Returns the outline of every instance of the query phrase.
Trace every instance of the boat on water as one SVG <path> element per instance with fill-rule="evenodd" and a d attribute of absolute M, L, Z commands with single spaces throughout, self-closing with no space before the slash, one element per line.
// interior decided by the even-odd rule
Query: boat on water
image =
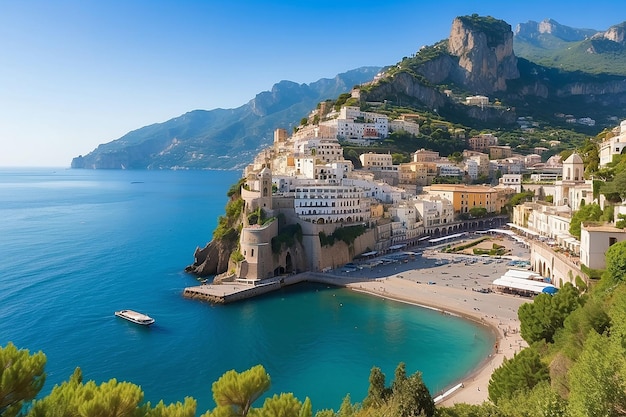
<path fill-rule="evenodd" d="M 115 315 L 122 318 L 137 324 L 148 326 L 155 322 L 155 320 L 149 316 L 135 311 L 126 309 L 126 310 L 115 311 Z"/>

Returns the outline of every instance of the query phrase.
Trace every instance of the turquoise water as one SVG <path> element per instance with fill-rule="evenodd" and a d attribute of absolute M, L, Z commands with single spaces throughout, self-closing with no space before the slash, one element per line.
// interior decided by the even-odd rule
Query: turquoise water
<path fill-rule="evenodd" d="M 343 397 L 349 392 L 353 401 L 360 401 L 366 396 L 370 367 L 379 366 L 391 381 L 397 363 L 404 361 L 410 374 L 419 369 L 432 392 L 440 390 L 474 368 L 489 352 L 494 340 L 485 329 L 433 311 L 322 285 L 299 285 L 260 298 L 226 306 L 217 306 L 181 298 L 182 289 L 198 282 L 182 270 L 193 261 L 194 248 L 205 245 L 226 202 L 225 192 L 241 176 L 239 171 L 101 171 L 53 169 L 0 169 L 0 345 L 11 341 L 21 348 L 47 353 L 47 377 L 44 393 L 70 376 L 76 366 L 81 367 L 85 378 L 100 382 L 115 378 L 141 385 L 147 400 L 173 402 L 190 395 L 198 400 L 198 414 L 214 406 L 210 384 L 230 368 L 240 371 L 261 363 L 271 375 L 273 385 L 269 393 L 292 392 L 300 399 L 310 396 L 314 409 L 338 408 Z M 150 314 L 157 322 L 148 329 L 112 316 L 114 311 L 127 307 Z"/>

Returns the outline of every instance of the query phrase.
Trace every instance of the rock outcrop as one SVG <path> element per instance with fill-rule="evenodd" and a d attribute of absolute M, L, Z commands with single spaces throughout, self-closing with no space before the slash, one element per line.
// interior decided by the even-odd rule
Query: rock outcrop
<path fill-rule="evenodd" d="M 491 94 L 498 91 L 505 91 L 507 87 L 506 81 L 519 78 L 519 72 L 517 68 L 517 59 L 513 51 L 513 35 L 510 25 L 503 21 L 490 18 L 476 18 L 472 16 L 454 18 L 448 44 L 449 53 L 458 57 L 462 77 L 461 84 L 471 90 L 479 91 L 483 94 Z"/>
<path fill-rule="evenodd" d="M 185 271 L 202 277 L 220 274 L 226 272 L 228 268 L 230 256 L 234 248 L 219 241 L 213 240 L 203 248 L 196 248 L 194 255 L 194 263 L 191 265 L 186 267 Z"/>
<path fill-rule="evenodd" d="M 601 34 L 602 38 L 621 44 L 625 44 L 626 38 L 626 22 L 610 27 L 607 31 Z"/>

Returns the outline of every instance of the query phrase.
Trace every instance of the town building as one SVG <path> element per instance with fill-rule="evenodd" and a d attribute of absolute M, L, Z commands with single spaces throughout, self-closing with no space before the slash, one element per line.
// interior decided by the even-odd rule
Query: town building
<path fill-rule="evenodd" d="M 626 120 L 623 120 L 620 124 L 619 128 L 614 129 L 612 135 L 604 140 L 600 145 L 599 154 L 600 159 L 599 166 L 604 168 L 608 163 L 612 162 L 615 155 L 621 155 L 626 145 Z"/>
<path fill-rule="evenodd" d="M 498 145 L 498 138 L 492 134 L 481 134 L 474 137 L 469 138 L 468 143 L 470 149 L 474 151 L 482 152 L 486 150 L 490 147 Z"/>
<path fill-rule="evenodd" d="M 469 213 L 472 208 L 479 207 L 485 208 L 488 213 L 495 213 L 500 212 L 501 208 L 500 202 L 498 198 L 498 192 L 495 188 L 481 185 L 476 185 L 472 186 L 468 185 L 448 184 L 432 184 L 428 190 L 428 194 L 437 195 L 452 202 L 455 213 L 460 214 Z"/>
<path fill-rule="evenodd" d="M 562 169 L 562 179 L 555 182 L 555 188 L 554 205 L 568 205 L 573 211 L 577 211 L 582 204 L 592 202 L 593 198 L 593 185 L 591 180 L 585 180 L 584 175 L 584 163 L 582 159 L 577 153 L 573 153 L 563 162 Z"/>
<path fill-rule="evenodd" d="M 592 269 L 605 269 L 606 265 L 605 260 L 605 255 L 610 246 L 616 243 L 621 242 L 626 240 L 626 230 L 617 228 L 611 225 L 583 224 L 581 228 L 580 253 L 580 262 L 588 267 Z"/>
<path fill-rule="evenodd" d="M 391 154 L 384 154 L 368 152 L 360 155 L 359 158 L 363 169 L 378 169 L 390 167 L 393 165 L 392 156 Z"/>

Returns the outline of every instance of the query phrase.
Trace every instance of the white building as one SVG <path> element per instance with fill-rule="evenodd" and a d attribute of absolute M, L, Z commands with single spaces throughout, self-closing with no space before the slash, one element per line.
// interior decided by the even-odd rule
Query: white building
<path fill-rule="evenodd" d="M 438 174 L 438 176 L 443 177 L 459 177 L 463 175 L 464 173 L 461 168 L 458 167 L 452 164 L 437 164 Z"/>
<path fill-rule="evenodd" d="M 425 195 L 413 200 L 412 201 L 417 210 L 418 218 L 421 219 L 424 229 L 424 233 L 431 234 L 443 226 L 448 226 L 454 222 L 454 208 L 451 201 L 437 196 Z"/>
<path fill-rule="evenodd" d="M 601 226 L 592 226 L 583 224 L 581 228 L 580 255 L 580 259 L 581 263 L 592 269 L 603 269 L 606 267 L 605 258 L 606 251 L 614 244 L 626 240 L 626 230 L 607 225 Z"/>
<path fill-rule="evenodd" d="M 402 120 L 390 120 L 388 123 L 389 131 L 393 132 L 402 131 L 415 135 L 419 135 L 419 124 L 413 122 Z"/>
<path fill-rule="evenodd" d="M 593 199 L 593 186 L 591 180 L 586 181 L 584 178 L 584 164 L 582 159 L 578 154 L 574 153 L 563 162 L 562 173 L 562 180 L 555 182 L 555 188 L 554 205 L 568 205 L 574 211 L 578 210 L 583 200 L 587 203 L 591 203 Z"/>
<path fill-rule="evenodd" d="M 297 216 L 303 220 L 319 224 L 332 223 L 351 223 L 368 221 L 370 216 L 370 200 L 364 197 L 364 190 L 358 187 L 339 185 L 330 185 L 322 181 L 316 182 L 301 182 L 294 191 L 294 206 Z"/>
<path fill-rule="evenodd" d="M 600 164 L 599 162 L 600 167 L 605 167 L 608 163 L 612 162 L 614 155 L 620 155 L 626 146 L 626 119 L 620 123 L 619 129 L 616 129 L 615 133 L 616 134 L 602 142 L 600 146 Z"/>
<path fill-rule="evenodd" d="M 513 188 L 517 193 L 521 193 L 522 183 L 522 174 L 504 174 L 499 180 L 499 184 L 506 187 Z"/>
<path fill-rule="evenodd" d="M 336 139 L 332 138 L 312 138 L 294 142 L 294 155 L 302 157 L 305 156 L 313 156 L 321 161 L 327 163 L 339 160 L 343 160 L 343 149 Z"/>
<path fill-rule="evenodd" d="M 338 139 L 357 142 L 377 140 L 382 139 L 387 137 L 389 133 L 388 116 L 381 114 L 361 111 L 359 107 L 351 106 L 343 106 L 337 118 L 321 122 L 319 126 L 328 126 L 334 128 Z"/>
<path fill-rule="evenodd" d="M 472 180 L 476 180 L 478 178 L 479 174 L 479 163 L 472 159 L 466 159 L 464 162 L 464 168 L 468 175 Z"/>
<path fill-rule="evenodd" d="M 423 234 L 424 230 L 422 222 L 418 220 L 418 214 L 415 205 L 405 201 L 396 206 L 390 208 L 390 213 L 395 224 L 392 227 L 392 243 L 394 244 L 403 241 L 413 241 Z"/>
<path fill-rule="evenodd" d="M 481 106 L 488 105 L 489 103 L 489 98 L 485 96 L 479 95 L 474 95 L 476 96 L 472 96 L 466 97 L 465 101 L 466 105 L 476 105 Z"/>

